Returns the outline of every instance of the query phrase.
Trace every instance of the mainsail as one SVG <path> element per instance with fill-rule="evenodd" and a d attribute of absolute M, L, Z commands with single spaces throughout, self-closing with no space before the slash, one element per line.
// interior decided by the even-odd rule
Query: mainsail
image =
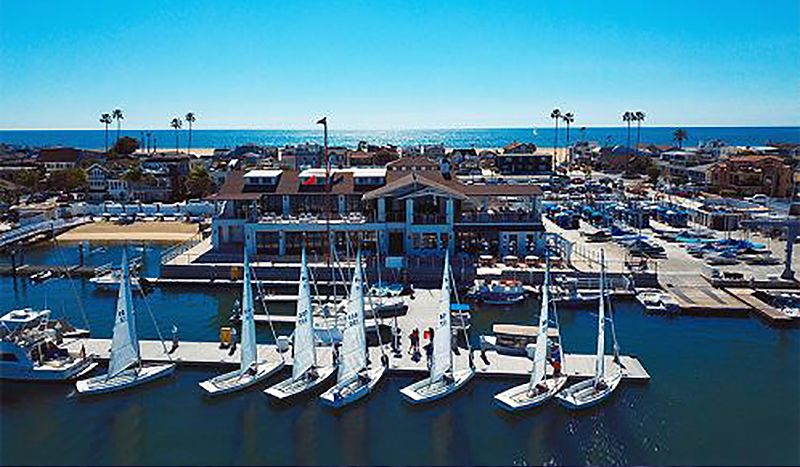
<path fill-rule="evenodd" d="M 307 264 L 305 248 L 302 252 L 300 280 L 296 313 L 296 324 L 293 336 L 293 349 L 294 353 L 292 375 L 293 379 L 299 378 L 309 369 L 313 367 L 316 363 L 315 343 L 313 325 L 311 296 L 310 292 L 309 275 Z"/>
<path fill-rule="evenodd" d="M 254 302 L 251 284 L 251 275 L 249 254 L 245 246 L 244 256 L 243 275 L 242 309 L 241 342 L 241 364 L 240 369 L 242 372 L 247 371 L 250 367 L 256 363 L 257 357 L 256 338 L 254 318 Z"/>
<path fill-rule="evenodd" d="M 542 287 L 542 299 L 539 318 L 539 325 L 534 357 L 533 369 L 531 377 L 530 386 L 533 387 L 545 378 L 546 364 L 548 344 L 549 308 L 549 260 L 546 266 L 543 286 Z"/>
<path fill-rule="evenodd" d="M 113 377 L 140 361 L 140 352 L 138 339 L 136 331 L 135 314 L 131 292 L 129 266 L 126 252 L 123 248 L 122 265 L 122 274 L 117 303 L 108 373 L 108 377 Z"/>
<path fill-rule="evenodd" d="M 604 354 L 605 345 L 604 340 L 605 316 L 605 267 L 603 251 L 601 249 L 601 262 L 600 285 L 600 291 L 598 315 L 598 326 L 597 349 L 595 372 L 596 379 L 603 378 L 605 369 Z"/>
<path fill-rule="evenodd" d="M 345 328 L 343 332 L 342 348 L 337 379 L 339 383 L 347 381 L 353 377 L 367 365 L 367 354 L 364 315 L 363 275 L 361 265 L 361 256 L 359 251 L 356 258 L 355 273 L 354 271 L 347 307 Z"/>
<path fill-rule="evenodd" d="M 438 317 L 433 340 L 433 356 L 430 377 L 432 382 L 436 382 L 442 379 L 444 375 L 452 370 L 453 362 L 451 345 L 452 347 L 451 313 L 450 315 L 451 293 L 449 251 L 445 257 L 445 261 L 441 291 L 438 312 Z"/>

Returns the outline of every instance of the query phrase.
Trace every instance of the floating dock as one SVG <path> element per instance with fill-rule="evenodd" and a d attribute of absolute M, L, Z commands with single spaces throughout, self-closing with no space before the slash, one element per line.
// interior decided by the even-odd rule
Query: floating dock
<path fill-rule="evenodd" d="M 752 312 L 769 321 L 776 324 L 785 324 L 800 323 L 800 318 L 794 318 L 787 315 L 777 308 L 761 300 L 755 296 L 756 290 L 749 288 L 727 288 L 726 291 L 751 308 Z"/>
<path fill-rule="evenodd" d="M 173 361 L 180 366 L 210 367 L 208 368 L 238 366 L 240 359 L 240 346 L 232 354 L 228 348 L 222 348 L 218 342 L 180 342 L 178 348 L 171 354 L 167 353 L 170 349 L 172 343 L 166 342 L 166 350 L 160 341 L 140 341 L 142 359 L 147 362 L 166 362 Z M 529 376 L 532 362 L 526 357 L 500 355 L 493 351 L 486 351 L 486 363 L 477 350 L 473 350 L 474 358 L 477 374 L 486 377 L 509 377 L 524 378 Z M 399 358 L 394 357 L 388 344 L 384 344 L 384 351 L 389 358 L 389 372 L 397 374 L 423 374 L 428 372 L 424 356 L 415 362 L 405 350 Z M 584 354 L 566 354 L 563 369 L 569 378 L 587 378 L 593 376 L 595 359 L 594 355 Z M 76 351 L 83 344 L 87 354 L 94 354 L 98 360 L 109 360 L 111 339 L 85 339 L 72 341 L 68 344 Z M 650 376 L 638 359 L 631 356 L 622 356 L 623 379 L 642 382 L 650 380 Z M 277 361 L 283 358 L 289 367 L 292 363 L 291 352 L 279 353 L 275 345 L 263 344 L 257 346 L 259 358 L 270 361 Z M 317 360 L 323 364 L 332 362 L 331 348 L 327 347 L 317 347 Z M 466 349 L 460 349 L 460 355 L 455 356 L 455 364 L 457 368 L 466 368 L 468 364 L 468 353 Z M 371 359 L 377 365 L 381 360 L 381 349 L 377 347 L 369 347 Z M 611 356 L 606 356 L 606 364 L 609 369 L 614 367 Z"/>

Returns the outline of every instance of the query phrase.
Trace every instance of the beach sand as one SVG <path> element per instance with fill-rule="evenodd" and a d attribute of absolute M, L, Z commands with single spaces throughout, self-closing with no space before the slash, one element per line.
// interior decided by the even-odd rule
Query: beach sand
<path fill-rule="evenodd" d="M 67 231 L 56 238 L 60 241 L 117 241 L 121 242 L 128 241 L 145 241 L 178 242 L 185 241 L 198 234 L 198 224 L 194 223 L 153 221 L 154 222 L 138 222 L 127 225 L 119 225 L 109 222 L 99 222 L 86 224 Z"/>

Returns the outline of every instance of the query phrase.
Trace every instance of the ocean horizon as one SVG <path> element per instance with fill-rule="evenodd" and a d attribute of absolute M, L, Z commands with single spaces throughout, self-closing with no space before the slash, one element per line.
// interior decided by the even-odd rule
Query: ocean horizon
<path fill-rule="evenodd" d="M 361 141 L 376 144 L 390 144 L 401 146 L 428 144 L 442 144 L 447 147 L 481 148 L 500 147 L 514 141 L 531 142 L 543 147 L 552 147 L 555 142 L 555 130 L 551 127 L 534 128 L 468 128 L 434 129 L 358 130 L 329 130 L 329 145 L 355 147 Z M 693 146 L 703 142 L 718 139 L 732 145 L 757 146 L 773 143 L 800 143 L 800 126 L 752 127 L 726 126 L 714 127 L 661 127 L 643 126 L 638 140 L 642 143 L 663 145 L 674 144 L 672 134 L 675 129 L 682 128 L 689 134 L 683 146 Z M 193 129 L 192 134 L 192 148 L 232 148 L 239 145 L 250 144 L 283 146 L 308 142 L 322 142 L 322 129 L 266 130 L 242 129 Z M 67 146 L 88 149 L 103 149 L 105 142 L 105 131 L 101 129 L 41 130 L 29 129 L 25 130 L 0 130 L 0 143 L 29 147 Z M 582 140 L 593 141 L 603 145 L 628 144 L 628 127 L 577 127 L 570 128 L 570 141 Z M 122 128 L 120 135 L 141 139 L 143 131 L 151 133 L 160 149 L 167 150 L 174 149 L 176 144 L 175 131 L 170 129 L 146 130 Z M 180 149 L 186 150 L 189 130 L 181 129 L 178 136 Z M 559 126 L 558 145 L 563 146 L 566 141 L 566 130 Z M 108 133 L 109 145 L 113 142 L 117 134 L 116 129 L 110 127 Z M 631 145 L 637 142 L 637 128 L 630 127 Z"/>

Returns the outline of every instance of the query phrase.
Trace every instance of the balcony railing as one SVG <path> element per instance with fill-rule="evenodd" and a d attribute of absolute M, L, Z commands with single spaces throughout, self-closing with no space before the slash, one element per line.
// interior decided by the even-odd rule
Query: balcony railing
<path fill-rule="evenodd" d="M 414 224 L 430 225 L 443 224 L 447 224 L 447 219 L 445 215 L 437 214 L 422 214 L 414 213 Z"/>
<path fill-rule="evenodd" d="M 540 222 L 541 218 L 537 213 L 531 212 L 498 212 L 494 213 L 482 212 L 463 212 L 460 216 L 456 218 L 456 223 L 529 223 Z"/>

